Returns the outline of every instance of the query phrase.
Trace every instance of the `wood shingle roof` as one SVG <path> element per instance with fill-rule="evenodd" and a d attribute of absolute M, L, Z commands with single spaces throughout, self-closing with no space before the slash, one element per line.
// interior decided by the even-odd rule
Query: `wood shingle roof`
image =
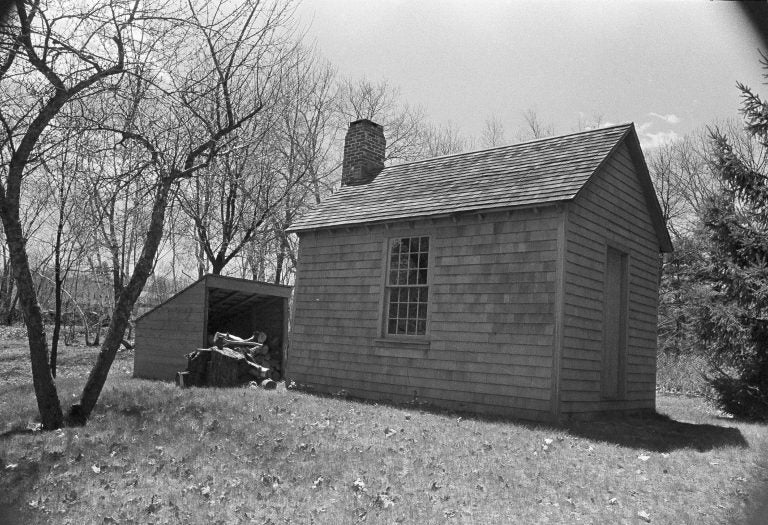
<path fill-rule="evenodd" d="M 409 219 L 475 211 L 538 205 L 571 200 L 631 131 L 635 144 L 637 140 L 632 123 L 485 150 L 440 157 L 387 167 L 370 183 L 357 186 L 344 186 L 293 224 L 289 230 L 293 232 L 367 223 Z"/>

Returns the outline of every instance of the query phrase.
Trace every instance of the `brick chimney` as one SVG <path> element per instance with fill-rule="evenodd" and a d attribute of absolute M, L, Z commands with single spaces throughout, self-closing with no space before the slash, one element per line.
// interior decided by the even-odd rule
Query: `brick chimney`
<path fill-rule="evenodd" d="M 345 139 L 341 186 L 350 186 L 366 184 L 374 180 L 384 167 L 386 141 L 383 132 L 383 127 L 367 119 L 362 119 L 350 123 Z"/>

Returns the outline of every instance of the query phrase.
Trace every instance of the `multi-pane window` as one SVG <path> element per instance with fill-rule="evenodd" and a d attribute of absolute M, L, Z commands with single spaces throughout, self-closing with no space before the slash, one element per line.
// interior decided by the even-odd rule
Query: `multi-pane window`
<path fill-rule="evenodd" d="M 419 336 L 426 335 L 428 298 L 429 246 L 429 236 L 391 239 L 390 243 L 387 280 L 386 315 L 385 331 L 389 335 L 410 335 Z"/>

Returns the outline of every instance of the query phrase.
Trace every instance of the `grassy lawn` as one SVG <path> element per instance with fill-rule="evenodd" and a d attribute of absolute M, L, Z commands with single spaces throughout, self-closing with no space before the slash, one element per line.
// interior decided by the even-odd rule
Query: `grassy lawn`
<path fill-rule="evenodd" d="M 427 411 L 418 407 L 392 407 L 309 395 L 280 388 L 271 392 L 254 389 L 179 389 L 170 384 L 131 379 L 132 352 L 120 353 L 95 415 L 86 428 L 69 428 L 47 434 L 26 429 L 36 416 L 24 341 L 0 338 L 0 523 L 44 523 L 384 523 L 690 523 L 763 523 L 768 508 L 758 508 L 768 497 L 768 428 L 720 417 L 698 398 L 659 396 L 659 417 L 622 419 L 556 427 Z M 62 400 L 68 404 L 81 387 L 96 350 L 77 347 L 62 350 L 59 386 Z"/>

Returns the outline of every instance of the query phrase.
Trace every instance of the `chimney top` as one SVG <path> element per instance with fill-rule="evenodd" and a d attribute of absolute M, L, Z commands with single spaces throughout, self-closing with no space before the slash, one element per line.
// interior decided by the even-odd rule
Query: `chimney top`
<path fill-rule="evenodd" d="M 386 144 L 382 126 L 368 119 L 360 119 L 350 123 L 345 139 L 343 164 L 342 169 L 342 186 L 350 186 L 366 184 L 374 180 L 384 167 L 384 163 Z"/>
<path fill-rule="evenodd" d="M 383 126 L 380 125 L 366 118 L 362 118 L 352 122 L 350 122 L 349 127 L 355 126 L 357 125 L 364 124 L 381 128 L 382 128 L 383 131 Z"/>

